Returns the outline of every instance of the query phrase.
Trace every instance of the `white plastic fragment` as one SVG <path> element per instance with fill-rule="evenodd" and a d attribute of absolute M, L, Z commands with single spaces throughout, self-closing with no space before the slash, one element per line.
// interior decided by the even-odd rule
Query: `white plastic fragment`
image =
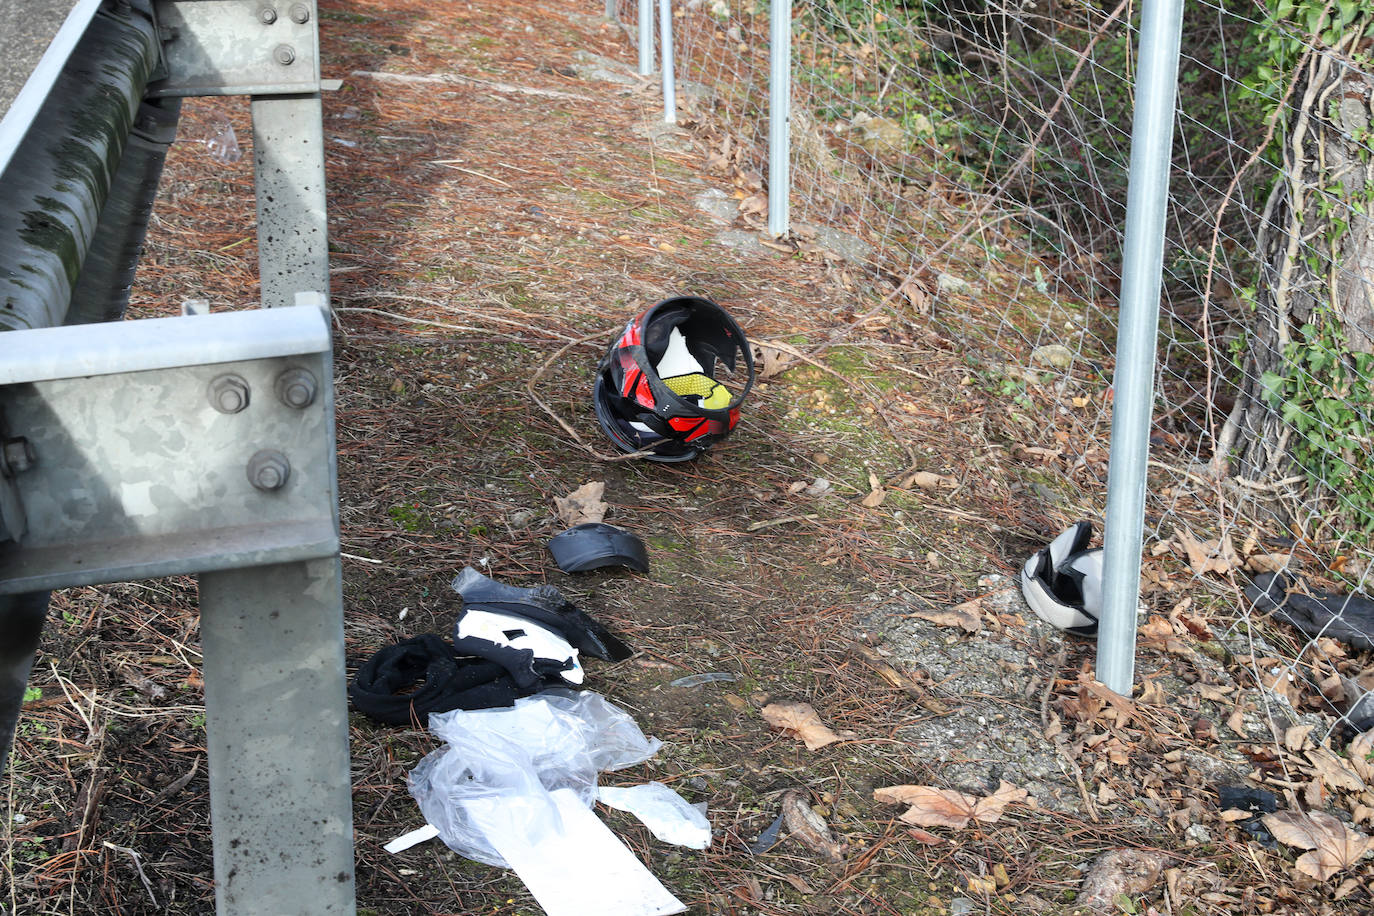
<path fill-rule="evenodd" d="M 423 842 L 438 836 L 439 832 L 438 828 L 430 824 L 425 824 L 424 826 L 408 832 L 396 838 L 384 845 L 383 849 L 388 853 L 397 854 Z"/>
<path fill-rule="evenodd" d="M 711 828 L 704 812 L 688 802 L 667 785 L 655 781 L 645 784 L 627 787 L 599 787 L 597 799 L 610 807 L 633 814 L 645 824 L 656 838 L 665 842 L 700 850 L 708 847 L 711 839 Z"/>

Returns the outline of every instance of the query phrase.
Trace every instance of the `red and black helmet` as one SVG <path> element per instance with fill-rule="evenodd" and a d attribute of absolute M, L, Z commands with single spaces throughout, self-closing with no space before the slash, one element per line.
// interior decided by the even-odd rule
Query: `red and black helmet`
<path fill-rule="evenodd" d="M 727 435 L 739 421 L 739 407 L 753 385 L 755 374 L 750 347 L 738 323 L 716 303 L 701 297 L 676 297 L 662 300 L 631 320 L 608 350 L 598 369 L 593 398 L 599 424 L 620 450 L 629 453 L 649 449 L 645 457 L 653 462 L 678 462 L 690 460 Z"/>

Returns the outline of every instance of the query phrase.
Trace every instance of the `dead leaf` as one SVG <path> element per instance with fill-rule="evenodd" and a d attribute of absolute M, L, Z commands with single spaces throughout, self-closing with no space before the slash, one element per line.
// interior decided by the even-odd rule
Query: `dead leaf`
<path fill-rule="evenodd" d="M 1153 679 L 1146 679 L 1142 681 L 1140 695 L 1135 699 L 1140 703 L 1148 705 L 1167 705 L 1172 702 L 1172 698 L 1158 681 Z"/>
<path fill-rule="evenodd" d="M 1188 529 L 1179 527 L 1175 531 L 1176 537 L 1184 550 L 1191 569 L 1197 576 L 1212 572 L 1223 575 L 1234 569 L 1238 565 L 1234 547 L 1228 535 L 1222 538 L 1204 542 L 1197 539 Z"/>
<path fill-rule="evenodd" d="M 756 377 L 759 381 L 766 381 L 775 377 L 793 367 L 799 360 L 779 348 L 766 343 L 756 342 L 753 345 L 753 354 L 755 363 Z"/>
<path fill-rule="evenodd" d="M 1233 707 L 1226 720 L 1227 727 L 1235 734 L 1240 737 L 1248 737 L 1248 730 L 1245 724 L 1242 705 L 1239 700 Z"/>
<path fill-rule="evenodd" d="M 1357 774 L 1367 783 L 1374 785 L 1374 728 L 1356 736 L 1347 747 L 1347 754 Z"/>
<path fill-rule="evenodd" d="M 886 495 L 886 491 L 877 475 L 870 471 L 868 475 L 871 490 L 861 501 L 861 505 L 870 508 L 875 508 L 881 505 L 884 500 Z"/>
<path fill-rule="evenodd" d="M 1138 639 L 1142 645 L 1158 649 L 1166 653 L 1190 658 L 1194 653 L 1189 643 L 1178 636 L 1172 623 L 1162 616 L 1151 614 L 1146 623 L 1139 627 Z"/>
<path fill-rule="evenodd" d="M 1327 747 L 1317 747 L 1307 752 L 1307 757 L 1312 766 L 1314 773 L 1328 789 L 1360 793 L 1367 788 L 1360 776 L 1338 756 Z"/>
<path fill-rule="evenodd" d="M 928 314 L 930 309 L 931 295 L 929 289 L 918 280 L 917 276 L 913 274 L 902 281 L 896 290 L 897 294 L 903 296 L 912 307 L 917 314 Z"/>
<path fill-rule="evenodd" d="M 597 523 L 603 521 L 608 507 L 602 500 L 605 488 L 605 481 L 586 483 L 566 497 L 555 497 L 554 501 L 556 513 L 563 522 L 570 527 L 585 523 Z"/>
<path fill-rule="evenodd" d="M 1266 554 L 1254 554 L 1247 557 L 1244 567 L 1249 571 L 1255 573 L 1280 573 L 1289 567 L 1291 560 L 1291 554 L 1268 553 Z"/>
<path fill-rule="evenodd" d="M 1309 851 L 1298 858 L 1295 865 L 1299 872 L 1323 882 L 1343 869 L 1357 862 L 1371 846 L 1370 838 L 1350 829 L 1332 816 L 1323 812 L 1304 812 L 1286 810 L 1264 815 L 1262 821 L 1279 842 Z"/>
<path fill-rule="evenodd" d="M 921 828 L 917 827 L 912 827 L 907 832 L 910 837 L 923 845 L 937 845 L 946 842 L 944 839 Z"/>
<path fill-rule="evenodd" d="M 816 750 L 842 739 L 821 721 L 818 714 L 810 704 L 799 703 L 771 703 L 761 709 L 764 719 L 772 726 L 794 732 L 803 740 L 809 750 Z"/>
<path fill-rule="evenodd" d="M 962 829 L 972 820 L 986 825 L 999 820 L 1007 805 L 1024 801 L 1028 798 L 1028 792 L 1002 780 L 997 792 L 981 799 L 955 790 L 929 786 L 903 785 L 874 789 L 874 800 L 881 802 L 911 805 L 900 817 L 903 822 L 920 827 L 941 826 Z"/>
<path fill-rule="evenodd" d="M 746 220 L 751 217 L 757 218 L 768 213 L 768 198 L 766 193 L 759 192 L 751 195 L 740 202 L 739 207 L 739 215 Z"/>
<path fill-rule="evenodd" d="M 952 489 L 957 488 L 958 482 L 954 477 L 942 475 L 927 471 L 915 471 L 903 477 L 897 485 L 901 489 L 908 489 L 914 486 L 926 489 L 934 489 L 945 488 Z"/>
<path fill-rule="evenodd" d="M 958 627 L 970 633 L 977 633 L 981 628 L 981 606 L 975 599 L 949 608 L 923 608 L 912 612 L 909 616 L 929 621 L 941 626 Z"/>
<path fill-rule="evenodd" d="M 1315 727 L 1314 725 L 1302 725 L 1290 727 L 1284 731 L 1284 744 L 1287 749 L 1294 752 L 1301 750 L 1307 745 L 1309 736 Z"/>

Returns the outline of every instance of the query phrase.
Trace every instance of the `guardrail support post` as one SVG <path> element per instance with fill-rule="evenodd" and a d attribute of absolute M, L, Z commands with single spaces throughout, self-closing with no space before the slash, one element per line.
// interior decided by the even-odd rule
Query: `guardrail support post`
<path fill-rule="evenodd" d="M 1132 695 L 1147 464 L 1154 392 L 1153 388 L 1166 214 L 1182 20 L 1182 0 L 1144 0 L 1130 164 L 1113 407 L 1104 544 L 1103 605 L 1098 637 L 1097 680 L 1120 695 Z"/>
<path fill-rule="evenodd" d="M 774 237 L 786 235 L 789 231 L 790 164 L 791 38 L 792 11 L 791 0 L 771 0 L 770 10 L 769 163 L 768 212 L 768 233 Z"/>

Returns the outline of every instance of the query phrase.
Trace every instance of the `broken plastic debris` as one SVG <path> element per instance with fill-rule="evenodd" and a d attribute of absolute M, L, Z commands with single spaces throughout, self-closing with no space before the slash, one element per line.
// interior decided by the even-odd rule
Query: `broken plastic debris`
<path fill-rule="evenodd" d="M 494 581 L 468 566 L 452 581 L 452 586 L 463 599 L 465 606 L 476 606 L 483 610 L 517 615 L 554 629 L 583 654 L 609 661 L 622 661 L 634 653 L 626 644 L 605 627 L 565 599 L 557 589 L 547 585 L 534 588 L 522 588 Z"/>
<path fill-rule="evenodd" d="M 568 573 L 587 571 L 611 565 L 625 566 L 641 572 L 649 572 L 647 551 L 643 542 L 631 532 L 605 523 L 597 522 L 576 525 L 550 539 L 547 546 L 559 568 Z"/>
<path fill-rule="evenodd" d="M 671 681 L 669 687 L 689 688 L 715 682 L 732 682 L 738 679 L 735 674 L 727 672 L 709 672 L 684 677 Z"/>
<path fill-rule="evenodd" d="M 610 807 L 633 814 L 646 825 L 655 837 L 665 842 L 700 850 L 708 847 L 711 839 L 710 824 L 704 813 L 681 797 L 676 791 L 662 783 L 654 781 L 646 784 L 624 787 L 601 787 L 598 791 L 598 800 Z"/>
<path fill-rule="evenodd" d="M 239 161 L 242 155 L 233 126 L 226 115 L 214 113 L 195 122 L 188 119 L 182 138 L 202 143 L 211 157 L 222 164 L 231 164 Z"/>
<path fill-rule="evenodd" d="M 749 848 L 754 855 L 760 855 L 776 844 L 786 816 L 780 813 L 770 825 Z"/>
<path fill-rule="evenodd" d="M 549 676 L 556 676 L 575 686 L 583 683 L 585 674 L 578 660 L 578 652 L 567 641 L 547 627 L 519 616 L 483 610 L 478 607 L 466 607 L 455 623 L 454 646 L 459 653 L 478 655 L 496 661 L 504 667 L 521 688 L 533 686 Z"/>
<path fill-rule="evenodd" d="M 397 854 L 439 835 L 438 829 L 429 823 L 423 826 L 408 832 L 385 844 L 383 848 L 388 853 Z"/>

